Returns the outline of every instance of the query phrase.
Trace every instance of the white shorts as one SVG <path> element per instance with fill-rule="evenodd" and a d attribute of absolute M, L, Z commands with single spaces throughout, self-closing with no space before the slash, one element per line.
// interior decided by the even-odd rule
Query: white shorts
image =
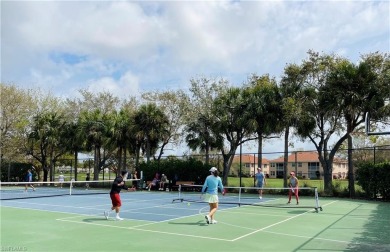
<path fill-rule="evenodd" d="M 219 201 L 218 196 L 216 193 L 215 195 L 213 194 L 206 193 L 204 199 L 205 202 L 210 203 L 218 203 Z"/>

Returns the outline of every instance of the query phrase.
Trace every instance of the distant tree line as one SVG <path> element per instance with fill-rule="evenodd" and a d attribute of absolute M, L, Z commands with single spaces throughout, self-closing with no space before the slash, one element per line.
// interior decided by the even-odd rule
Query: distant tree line
<path fill-rule="evenodd" d="M 53 168 L 58 159 L 75 158 L 74 176 L 77 180 L 77 160 L 80 153 L 90 154 L 94 160 L 94 180 L 98 179 L 99 172 L 109 166 L 117 171 L 128 168 L 130 162 L 138 171 L 141 163 L 149 164 L 152 159 L 159 161 L 168 147 L 176 148 L 184 142 L 192 151 L 205 154 L 205 164 L 209 165 L 209 157 L 213 152 L 223 156 L 223 181 L 225 185 L 237 149 L 246 142 L 256 141 L 258 148 L 258 164 L 261 165 L 263 144 L 266 139 L 283 138 L 285 156 L 284 167 L 284 182 L 287 187 L 287 160 L 291 137 L 312 141 L 315 147 L 324 172 L 325 193 L 332 194 L 332 164 L 338 149 L 343 145 L 352 150 L 352 134 L 362 131 L 367 111 L 375 121 L 386 123 L 390 115 L 390 66 L 389 54 L 377 52 L 361 56 L 358 64 L 334 54 L 325 54 L 309 51 L 306 58 L 300 63 L 287 64 L 280 78 L 253 74 L 241 84 L 233 84 L 224 79 L 216 79 L 204 77 L 190 80 L 190 90 L 176 90 L 145 92 L 138 96 L 130 96 L 122 100 L 108 92 L 94 93 L 81 89 L 77 97 L 62 99 L 40 90 L 27 90 L 19 88 L 14 84 L 1 83 L 1 129 L 0 156 L 1 160 L 27 161 L 35 164 L 36 169 L 43 174 L 43 181 L 54 180 Z M 354 170 L 350 161 L 348 173 L 351 197 L 354 197 Z M 348 158 L 352 161 L 352 152 L 348 152 Z"/>

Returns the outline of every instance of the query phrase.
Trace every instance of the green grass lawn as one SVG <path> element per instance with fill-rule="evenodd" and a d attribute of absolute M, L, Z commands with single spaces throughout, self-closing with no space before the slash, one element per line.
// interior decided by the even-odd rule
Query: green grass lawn
<path fill-rule="evenodd" d="M 116 174 L 112 172 L 109 173 L 111 174 L 106 173 L 105 172 L 104 177 L 102 173 L 99 174 L 99 180 L 114 180 L 116 176 Z M 86 179 L 86 173 L 78 173 L 77 178 L 78 181 L 85 181 Z M 74 178 L 74 174 L 66 173 L 64 173 L 65 179 L 65 181 L 70 181 L 72 177 L 73 178 Z M 54 176 L 56 177 L 55 181 L 58 181 L 58 177 L 59 173 L 58 173 Z M 91 174 L 91 176 L 90 180 L 93 180 L 93 174 Z"/>
<path fill-rule="evenodd" d="M 301 187 L 317 187 L 319 191 L 323 191 L 324 187 L 324 181 L 322 180 L 305 179 L 301 179 L 300 178 L 299 183 Z M 268 188 L 277 188 L 284 187 L 283 184 L 283 179 L 271 178 L 266 180 L 266 184 L 265 187 Z M 348 180 L 333 180 L 333 185 L 341 190 L 349 189 L 348 188 Z M 243 187 L 254 187 L 255 185 L 253 176 L 252 178 L 243 177 L 242 179 L 241 177 L 241 186 Z M 236 177 L 229 177 L 228 180 L 228 186 L 236 187 L 240 187 L 240 178 Z M 360 186 L 356 185 L 355 184 L 355 189 L 357 190 L 361 190 Z"/>

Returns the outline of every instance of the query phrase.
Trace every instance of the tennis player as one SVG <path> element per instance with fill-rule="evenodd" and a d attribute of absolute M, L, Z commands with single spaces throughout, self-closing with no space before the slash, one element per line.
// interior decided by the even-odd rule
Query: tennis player
<path fill-rule="evenodd" d="M 219 175 L 218 171 L 216 167 L 212 167 L 209 171 L 211 172 L 211 175 L 207 176 L 202 188 L 202 193 L 201 197 L 206 191 L 206 194 L 204 198 L 205 202 L 209 203 L 210 210 L 208 215 L 205 216 L 206 222 L 208 224 L 217 224 L 217 222 L 214 218 L 214 216 L 218 208 L 218 201 L 219 203 L 218 194 L 218 188 L 220 188 L 223 196 L 224 194 L 224 190 L 221 178 L 217 175 Z"/>
<path fill-rule="evenodd" d="M 262 199 L 263 189 L 263 187 L 266 183 L 265 176 L 260 167 L 258 167 L 257 170 L 258 171 L 255 175 L 256 180 L 257 184 L 257 186 L 259 189 L 258 191 L 259 195 L 259 199 Z"/>
<path fill-rule="evenodd" d="M 120 218 L 119 214 L 121 205 L 122 205 L 121 200 L 120 193 L 122 189 L 129 191 L 132 190 L 125 185 L 124 179 L 127 178 L 127 171 L 122 171 L 120 176 L 119 176 L 114 180 L 110 193 L 110 197 L 112 202 L 112 206 L 110 211 L 105 211 L 104 214 L 105 218 L 108 220 L 110 213 L 111 212 L 115 210 L 116 214 L 116 220 L 123 220 L 123 218 Z"/>
<path fill-rule="evenodd" d="M 289 192 L 289 197 L 287 205 L 291 203 L 291 199 L 293 193 L 294 194 L 296 199 L 296 203 L 298 206 L 299 202 L 298 190 L 299 188 L 299 182 L 294 172 L 292 172 L 290 173 L 289 184 L 290 187 Z"/>
<path fill-rule="evenodd" d="M 63 173 L 61 172 L 58 179 L 59 179 L 60 187 L 61 189 L 63 187 L 63 183 L 65 179 Z"/>
<path fill-rule="evenodd" d="M 35 190 L 35 189 L 33 185 L 31 184 L 30 184 L 32 181 L 32 174 L 31 169 L 28 169 L 26 176 L 26 182 L 30 182 L 30 183 L 26 183 L 25 186 L 25 192 L 27 192 L 28 185 L 29 186 L 33 189 L 34 192 Z"/>

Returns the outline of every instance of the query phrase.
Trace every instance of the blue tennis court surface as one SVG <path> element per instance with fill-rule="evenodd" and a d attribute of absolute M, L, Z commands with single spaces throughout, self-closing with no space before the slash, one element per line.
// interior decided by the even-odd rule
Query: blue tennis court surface
<path fill-rule="evenodd" d="M 207 213 L 208 204 L 190 203 L 184 203 L 176 202 L 172 203 L 173 200 L 178 198 L 178 192 L 156 192 L 138 191 L 136 192 L 121 192 L 122 205 L 120 215 L 123 219 L 129 219 L 149 221 L 164 221 L 194 214 L 199 214 L 200 209 Z M 84 196 L 82 195 L 70 195 L 58 197 L 48 197 L 8 200 L 2 201 L 2 205 L 20 208 L 24 208 L 47 211 L 85 215 L 101 216 L 104 219 L 103 213 L 111 208 L 111 201 L 108 193 L 106 194 L 100 194 Z M 220 209 L 235 207 L 227 205 L 228 206 L 221 206 Z M 30 191 L 29 194 L 39 193 L 38 191 L 34 192 Z"/>

